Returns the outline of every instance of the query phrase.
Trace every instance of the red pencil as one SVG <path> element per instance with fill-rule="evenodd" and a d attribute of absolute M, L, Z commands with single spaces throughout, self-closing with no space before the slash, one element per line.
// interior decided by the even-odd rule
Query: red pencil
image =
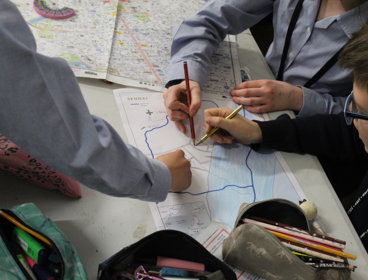
<path fill-rule="evenodd" d="M 191 102 L 191 92 L 189 82 L 189 78 L 187 62 L 185 60 L 183 64 L 184 66 L 184 71 L 185 77 L 186 87 L 188 98 L 188 104 L 190 108 Z M 189 120 L 191 132 L 191 136 L 193 144 L 194 146 L 195 144 L 195 137 L 196 139 L 195 132 L 193 117 L 189 116 Z"/>

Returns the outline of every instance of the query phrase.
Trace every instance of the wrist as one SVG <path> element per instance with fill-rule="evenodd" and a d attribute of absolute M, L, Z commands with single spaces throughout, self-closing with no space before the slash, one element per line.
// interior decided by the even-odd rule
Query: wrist
<path fill-rule="evenodd" d="M 303 91 L 301 87 L 299 86 L 293 86 L 291 93 L 291 97 L 292 105 L 290 109 L 294 111 L 300 111 L 303 106 Z"/>
<path fill-rule="evenodd" d="M 258 144 L 262 142 L 262 131 L 259 125 L 257 124 L 259 123 L 253 122 L 254 130 L 253 130 L 254 132 L 251 140 L 251 144 Z"/>
<path fill-rule="evenodd" d="M 261 143 L 263 138 L 262 135 L 262 131 L 260 127 L 257 122 L 253 121 L 249 121 L 249 123 L 245 129 L 244 131 L 246 131 L 245 135 L 241 138 L 239 140 L 241 143 L 246 145 L 257 144 Z"/>

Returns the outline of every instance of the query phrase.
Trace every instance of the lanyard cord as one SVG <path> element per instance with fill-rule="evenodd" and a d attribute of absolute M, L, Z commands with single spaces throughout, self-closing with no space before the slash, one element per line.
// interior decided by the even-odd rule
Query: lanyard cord
<path fill-rule="evenodd" d="M 284 46 L 279 68 L 276 79 L 282 81 L 285 68 L 286 60 L 288 52 L 293 31 L 294 31 L 295 27 L 303 5 L 304 0 L 299 0 L 294 10 L 287 32 Z M 342 47 L 335 55 L 331 57 L 321 69 L 308 81 L 304 85 L 304 87 L 310 87 L 317 81 L 336 63 L 338 59 L 339 53 L 342 51 Z"/>
<path fill-rule="evenodd" d="M 368 191 L 368 187 L 355 201 L 353 205 L 351 205 L 347 212 L 347 213 L 350 217 L 351 214 L 354 210 L 362 201 L 366 200 L 368 196 L 367 197 Z M 364 230 L 360 233 L 358 233 L 360 239 L 362 240 L 366 238 L 368 234 L 368 229 L 366 225 Z M 364 217 L 360 217 L 360 219 L 364 219 Z"/>
<path fill-rule="evenodd" d="M 283 80 L 283 76 L 285 65 L 287 55 L 290 44 L 292 34 L 295 28 L 296 23 L 301 11 L 304 0 L 299 0 L 296 6 L 292 15 L 290 23 L 287 32 L 286 36 L 282 55 L 278 73 L 277 74 L 277 80 Z"/>
<path fill-rule="evenodd" d="M 347 213 L 349 216 L 352 212 L 359 204 L 361 202 L 365 199 L 366 199 L 366 197 L 368 193 L 368 187 L 359 198 L 356 199 L 353 205 L 351 205 L 347 212 Z"/>

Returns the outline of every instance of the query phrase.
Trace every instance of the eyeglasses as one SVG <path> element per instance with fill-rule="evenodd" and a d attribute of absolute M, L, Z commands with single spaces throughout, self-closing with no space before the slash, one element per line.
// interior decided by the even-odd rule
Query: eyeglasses
<path fill-rule="evenodd" d="M 359 119 L 368 120 L 368 115 L 363 114 L 359 113 L 355 102 L 353 96 L 353 92 L 351 92 L 351 93 L 347 98 L 345 103 L 344 112 L 345 122 L 346 120 L 347 125 L 351 125 L 353 121 L 353 119 Z"/>

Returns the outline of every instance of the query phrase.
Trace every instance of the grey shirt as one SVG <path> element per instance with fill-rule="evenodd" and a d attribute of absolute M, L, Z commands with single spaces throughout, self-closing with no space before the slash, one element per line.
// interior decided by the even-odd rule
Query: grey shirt
<path fill-rule="evenodd" d="M 320 1 L 316 0 L 305 0 L 293 33 L 285 66 L 284 81 L 302 87 L 304 93 L 304 104 L 298 116 L 306 116 L 318 113 L 337 113 L 342 111 L 346 96 L 350 93 L 352 86 L 352 77 L 351 72 L 340 67 L 337 63 L 314 84 L 309 89 L 303 86 L 330 58 L 348 42 L 353 32 L 358 31 L 362 25 L 368 18 L 368 3 L 339 15 L 326 18 L 316 22 L 315 20 L 318 14 Z M 227 34 L 238 34 L 255 24 L 269 14 L 273 13 L 274 38 L 266 56 L 267 61 L 273 73 L 277 74 L 284 45 L 287 30 L 295 7 L 298 1 L 284 0 L 215 0 L 209 2 L 204 8 L 193 17 L 184 21 L 175 32 L 171 52 L 171 58 L 166 77 L 167 81 L 183 79 L 182 64 L 184 60 L 188 62 L 192 79 L 203 85 L 206 81 L 211 56 Z M 248 64 L 249 69 L 253 66 Z"/>
<path fill-rule="evenodd" d="M 37 53 L 35 40 L 28 26 L 15 6 L 7 0 L 0 0 L 0 63 L 1 67 L 0 82 L 0 132 L 29 153 L 34 157 L 61 172 L 96 190 L 112 196 L 123 196 L 152 201 L 161 201 L 165 199 L 171 183 L 171 175 L 166 165 L 158 161 L 148 158 L 139 150 L 124 143 L 117 133 L 106 121 L 90 114 L 73 73 L 65 61 L 61 59 L 48 57 Z"/>

